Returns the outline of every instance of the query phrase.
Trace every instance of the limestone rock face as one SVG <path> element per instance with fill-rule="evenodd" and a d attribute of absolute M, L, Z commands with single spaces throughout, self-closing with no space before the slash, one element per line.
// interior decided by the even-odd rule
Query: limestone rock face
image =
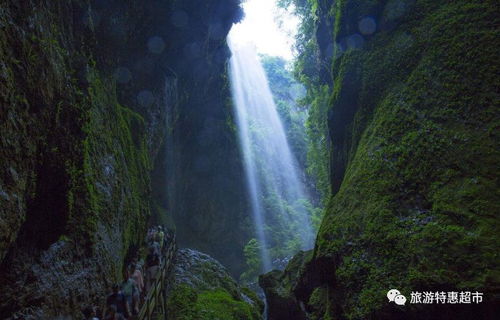
<path fill-rule="evenodd" d="M 60 316 L 79 317 L 81 308 L 88 304 L 100 305 L 112 284 L 120 280 L 124 262 L 142 242 L 148 221 L 164 222 L 173 216 L 167 203 L 167 172 L 164 168 L 168 149 L 167 128 L 177 116 L 175 110 L 192 108 L 182 98 L 187 95 L 201 102 L 206 95 L 201 86 L 219 93 L 220 85 L 210 86 L 210 79 L 224 78 L 225 52 L 224 37 L 238 13 L 238 1 L 228 0 L 204 1 L 202 6 L 188 1 L 141 1 L 132 0 L 92 1 L 2 1 L 0 8 L 0 315 L 14 319 L 36 319 Z M 193 76 L 175 67 L 185 63 L 183 53 L 187 44 L 200 41 L 198 32 L 180 34 L 179 23 L 186 16 L 192 16 L 192 23 L 212 25 L 202 29 L 213 36 L 218 29 L 217 46 L 199 47 L 199 53 L 206 62 L 217 56 L 217 68 L 203 68 L 204 76 L 197 79 L 197 87 L 188 85 Z M 225 104 L 212 103 L 208 110 L 225 114 Z M 187 134 L 193 128 L 182 126 L 174 128 Z M 214 237 L 207 243 L 216 248 Z M 220 102 L 228 96 L 220 92 Z M 230 140 L 231 133 L 228 129 L 225 140 Z M 211 153 L 204 149 L 203 157 Z M 217 120 L 226 122 L 223 115 Z"/>
<path fill-rule="evenodd" d="M 492 319 L 498 304 L 499 275 L 498 270 L 499 234 L 498 207 L 499 152 L 498 49 L 499 30 L 489 22 L 498 20 L 498 6 L 492 1 L 390 1 L 315 1 L 319 16 L 316 35 L 321 58 L 331 69 L 331 93 L 327 113 L 330 142 L 331 186 L 333 192 L 318 234 L 312 259 L 299 277 L 299 288 L 291 292 L 313 319 Z M 460 306 L 415 304 L 405 308 L 387 302 L 386 292 L 394 287 L 408 297 L 412 291 L 480 291 L 487 297 L 480 305 Z M 333 25 L 333 33 L 325 32 L 325 25 Z"/>

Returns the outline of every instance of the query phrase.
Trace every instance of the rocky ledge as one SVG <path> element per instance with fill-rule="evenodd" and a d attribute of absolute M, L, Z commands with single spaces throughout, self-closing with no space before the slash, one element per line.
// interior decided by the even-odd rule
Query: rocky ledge
<path fill-rule="evenodd" d="M 177 253 L 170 286 L 168 292 L 167 309 L 170 320 L 187 320 L 192 319 L 201 320 L 208 319 L 261 320 L 264 306 L 255 293 L 247 288 L 240 287 L 224 267 L 218 261 L 203 253 L 190 249 L 180 249 Z"/>

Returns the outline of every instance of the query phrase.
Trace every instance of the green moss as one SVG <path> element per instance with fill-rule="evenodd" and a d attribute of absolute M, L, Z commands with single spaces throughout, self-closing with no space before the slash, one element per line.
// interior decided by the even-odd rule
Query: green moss
<path fill-rule="evenodd" d="M 197 311 L 195 307 L 197 302 L 198 297 L 196 291 L 187 285 L 183 284 L 175 288 L 175 290 L 171 293 L 167 302 L 167 313 L 170 319 L 177 320 L 193 320 L 198 319 Z"/>
<path fill-rule="evenodd" d="M 380 30 L 359 49 L 348 49 L 333 62 L 334 88 L 332 96 L 329 125 L 332 142 L 334 195 L 329 204 L 316 242 L 315 259 L 336 257 L 335 282 L 329 284 L 328 293 L 342 309 L 334 309 L 333 305 L 326 311 L 352 319 L 374 317 L 385 307 L 387 287 L 396 287 L 408 295 L 411 290 L 450 288 L 494 292 L 500 283 L 496 269 L 498 259 L 500 227 L 494 215 L 499 211 L 498 170 L 500 155 L 498 131 L 500 116 L 498 110 L 499 100 L 495 90 L 499 87 L 497 55 L 499 32 L 489 24 L 497 13 L 494 2 L 449 1 L 440 3 L 429 1 L 407 2 L 413 6 L 396 17 L 390 14 L 389 2 L 383 11 L 375 5 L 373 13 L 380 25 L 391 26 Z M 338 2 L 336 28 L 338 36 L 348 35 L 359 16 L 351 11 L 365 4 L 352 1 Z M 324 306 L 324 301 L 315 290 L 310 304 Z"/>
<path fill-rule="evenodd" d="M 167 311 L 169 319 L 180 320 L 211 320 L 215 319 L 228 320 L 256 320 L 261 319 L 257 308 L 245 302 L 236 299 L 228 292 L 222 289 L 210 290 L 198 292 L 187 285 L 183 284 L 176 287 L 169 297 L 167 304 Z"/>
<path fill-rule="evenodd" d="M 199 295 L 196 307 L 199 311 L 200 317 L 199 319 L 205 319 L 209 320 L 219 318 L 217 319 L 232 320 L 255 320 L 260 319 L 260 315 L 256 312 L 256 308 L 242 301 L 236 300 L 227 292 L 223 290 L 217 290 L 213 291 L 209 291 L 203 292 Z"/>
<path fill-rule="evenodd" d="M 97 71 L 92 71 L 89 76 L 90 87 L 88 97 L 85 101 L 86 109 L 82 114 L 82 119 L 85 136 L 80 143 L 83 165 L 79 166 L 74 164 L 68 164 L 67 170 L 71 178 L 71 186 L 68 194 L 69 212 L 68 233 L 92 247 L 95 242 L 94 238 L 97 232 L 97 224 L 101 223 L 110 230 L 115 227 L 116 216 L 108 214 L 109 210 L 120 210 L 122 230 L 122 257 L 126 254 L 130 246 L 139 243 L 149 214 L 149 177 L 146 173 L 150 171 L 152 165 L 149 159 L 145 138 L 145 126 L 143 118 L 133 111 L 118 104 L 114 85 L 101 79 Z"/>

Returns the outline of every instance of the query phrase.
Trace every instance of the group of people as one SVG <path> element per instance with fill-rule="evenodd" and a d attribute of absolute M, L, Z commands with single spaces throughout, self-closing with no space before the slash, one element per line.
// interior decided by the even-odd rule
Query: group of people
<path fill-rule="evenodd" d="M 123 282 L 112 287 L 112 293 L 106 298 L 106 305 L 103 314 L 103 320 L 124 320 L 133 319 L 139 312 L 140 308 L 146 297 L 147 293 L 154 283 L 160 269 L 163 250 L 166 242 L 165 232 L 163 226 L 152 226 L 148 231 L 146 241 L 148 245 L 148 252 L 145 261 L 136 257 L 132 259 L 131 263 L 125 269 Z M 95 307 L 87 307 L 83 312 L 85 320 L 100 320 L 97 316 L 97 311 Z"/>

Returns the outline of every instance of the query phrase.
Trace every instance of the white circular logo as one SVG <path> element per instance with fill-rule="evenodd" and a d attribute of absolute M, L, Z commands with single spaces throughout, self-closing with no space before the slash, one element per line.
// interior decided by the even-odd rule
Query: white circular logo
<path fill-rule="evenodd" d="M 395 289 L 390 289 L 392 290 L 389 290 L 387 294 L 387 298 L 388 298 L 390 302 L 393 302 L 396 296 L 400 295 L 401 294 L 399 290 Z"/>

